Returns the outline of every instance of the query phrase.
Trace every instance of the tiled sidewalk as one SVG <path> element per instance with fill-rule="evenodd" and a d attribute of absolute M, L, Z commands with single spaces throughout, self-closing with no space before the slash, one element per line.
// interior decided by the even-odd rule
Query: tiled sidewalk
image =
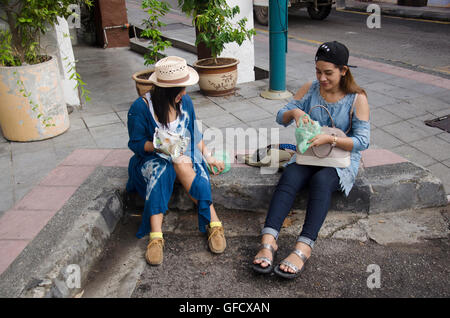
<path fill-rule="evenodd" d="M 0 274 L 5 270 L 42 229 L 48 222 L 63 206 L 70 198 L 84 181 L 89 177 L 96 167 L 100 166 L 127 167 L 129 159 L 133 153 L 127 149 L 78 149 L 71 154 L 49 173 L 48 175 L 9 210 L 0 217 L 0 259 Z"/>

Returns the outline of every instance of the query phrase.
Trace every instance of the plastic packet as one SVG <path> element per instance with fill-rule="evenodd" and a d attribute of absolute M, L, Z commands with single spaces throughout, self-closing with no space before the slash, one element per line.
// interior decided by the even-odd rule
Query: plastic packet
<path fill-rule="evenodd" d="M 154 137 L 153 141 L 155 149 L 157 149 L 163 153 L 169 156 L 173 159 L 180 157 L 186 149 L 189 141 L 189 138 L 177 133 L 171 132 L 167 130 L 163 130 L 156 128 L 155 130 Z"/>
<path fill-rule="evenodd" d="M 309 145 L 308 141 L 317 135 L 321 133 L 321 128 L 320 124 L 316 121 L 311 122 L 313 121 L 310 120 L 305 124 L 301 118 L 299 121 L 299 126 L 296 128 L 295 133 L 296 140 L 297 144 L 297 150 L 302 154 L 308 149 Z"/>
<path fill-rule="evenodd" d="M 214 157 L 214 158 L 224 162 L 224 170 L 219 174 L 222 174 L 228 172 L 231 168 L 231 163 L 229 154 L 225 151 L 217 151 L 211 156 Z M 212 169 L 208 163 L 207 164 L 208 170 L 212 173 L 213 173 Z M 218 171 L 216 167 L 214 167 L 214 173 L 217 173 Z"/>

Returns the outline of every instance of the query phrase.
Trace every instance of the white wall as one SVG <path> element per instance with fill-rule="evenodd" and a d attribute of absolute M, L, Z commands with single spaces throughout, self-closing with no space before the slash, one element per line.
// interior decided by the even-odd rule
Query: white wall
<path fill-rule="evenodd" d="M 78 91 L 75 87 L 77 83 L 74 79 L 70 80 L 70 77 L 73 72 L 69 73 L 69 69 L 75 62 L 72 46 L 72 43 L 70 38 L 71 34 L 66 20 L 62 18 L 58 18 L 58 24 L 53 28 L 48 31 L 45 35 L 41 36 L 41 44 L 47 54 L 55 55 L 57 58 L 60 70 L 61 80 L 66 104 L 74 106 L 80 106 L 80 101 Z"/>
<path fill-rule="evenodd" d="M 254 52 L 254 45 L 253 41 L 245 40 L 241 46 L 239 46 L 235 43 L 230 43 L 226 45 L 224 50 L 220 56 L 223 57 L 231 57 L 238 58 L 240 62 L 238 66 L 238 78 L 237 83 L 241 83 L 250 82 L 255 80 L 254 67 L 255 63 Z M 227 0 L 227 3 L 232 7 L 239 5 L 240 9 L 240 14 L 235 16 L 234 20 L 231 22 L 235 22 L 247 16 L 247 21 L 246 28 L 251 30 L 254 26 L 253 19 L 253 4 L 252 0 Z"/>

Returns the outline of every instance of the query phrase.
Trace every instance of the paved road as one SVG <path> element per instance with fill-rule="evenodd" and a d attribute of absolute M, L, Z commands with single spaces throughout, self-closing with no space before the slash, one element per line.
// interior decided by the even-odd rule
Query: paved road
<path fill-rule="evenodd" d="M 333 11 L 325 21 L 316 21 L 309 18 L 305 10 L 289 16 L 289 34 L 296 37 L 321 42 L 333 39 L 346 43 L 353 55 L 358 55 L 373 59 L 404 66 L 418 70 L 433 70 L 450 78 L 450 57 L 444 52 L 450 52 L 450 23 L 443 24 L 431 21 L 429 22 L 385 16 L 381 16 L 381 29 L 369 29 L 366 24 L 368 15 L 352 12 Z"/>
<path fill-rule="evenodd" d="M 289 14 L 289 35 L 306 43 L 317 44 L 327 41 L 334 40 L 341 41 L 347 45 L 352 55 L 379 61 L 420 71 L 424 71 L 445 77 L 450 78 L 450 59 L 447 53 L 450 52 L 450 22 L 427 21 L 385 16 L 381 16 L 381 28 L 369 29 L 366 24 L 369 14 L 339 10 L 334 9 L 326 20 L 318 21 L 310 19 L 305 9 Z M 177 6 L 178 0 L 166 0 L 172 7 L 174 11 L 180 11 Z M 267 27 L 255 23 L 255 28 L 267 31 Z M 138 4 L 142 0 L 127 0 L 128 3 L 132 2 Z"/>

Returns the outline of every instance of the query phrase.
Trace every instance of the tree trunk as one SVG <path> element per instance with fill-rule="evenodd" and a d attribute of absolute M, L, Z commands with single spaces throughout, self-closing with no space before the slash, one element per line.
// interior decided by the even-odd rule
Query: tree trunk
<path fill-rule="evenodd" d="M 21 64 L 23 64 L 25 60 L 25 49 L 22 44 L 22 40 L 17 27 L 16 26 L 16 21 L 14 17 L 13 12 L 10 10 L 5 10 L 7 15 L 7 19 L 10 31 L 12 38 L 12 47 L 15 52 L 13 52 L 13 54 L 17 54 Z"/>
<path fill-rule="evenodd" d="M 197 46 L 197 55 L 198 59 L 210 58 L 212 56 L 211 51 L 212 50 L 207 47 L 206 46 L 204 42 L 200 42 Z M 200 32 L 197 27 L 195 28 L 196 32 L 196 38 Z"/>

